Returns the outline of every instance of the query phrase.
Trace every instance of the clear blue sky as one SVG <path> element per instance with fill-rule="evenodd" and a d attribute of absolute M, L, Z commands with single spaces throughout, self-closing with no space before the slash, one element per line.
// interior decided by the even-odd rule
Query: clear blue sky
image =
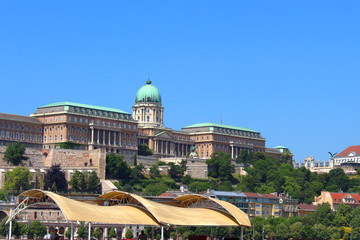
<path fill-rule="evenodd" d="M 224 124 L 250 128 L 261 132 L 266 139 L 268 147 L 274 147 L 281 144 L 290 148 L 298 162 L 309 155 L 321 160 L 329 158 L 328 151 L 339 152 L 348 146 L 360 144 L 359 118 L 360 60 L 360 1 L 354 1 L 200 1 L 11 1 L 0 1 L 0 79 L 1 83 L 0 112 L 25 115 L 33 113 L 37 107 L 54 102 L 69 101 L 118 108 L 130 113 L 137 90 L 145 83 L 149 71 L 152 82 L 161 92 L 165 109 L 165 124 L 169 127 L 176 129 L 195 123 L 208 122 L 219 123 L 221 118 Z"/>

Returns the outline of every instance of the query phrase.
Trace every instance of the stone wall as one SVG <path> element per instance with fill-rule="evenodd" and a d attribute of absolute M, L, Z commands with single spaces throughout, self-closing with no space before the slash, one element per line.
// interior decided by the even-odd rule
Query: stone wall
<path fill-rule="evenodd" d="M 66 179 L 70 180 L 74 171 L 95 171 L 101 180 L 105 180 L 106 156 L 105 149 L 85 150 L 56 149 L 55 149 L 36 149 L 26 148 L 25 155 L 29 160 L 23 161 L 22 166 L 28 167 L 33 174 L 32 184 L 36 185 L 40 178 L 44 176 L 46 172 L 53 164 L 60 164 L 61 168 L 65 171 Z M 0 145 L 0 186 L 2 189 L 5 179 L 5 172 L 16 167 L 8 165 L 3 159 L 6 147 Z"/>
<path fill-rule="evenodd" d="M 158 158 L 154 156 L 139 156 L 138 154 L 137 159 L 137 164 L 143 164 L 145 166 L 151 166 L 156 164 L 158 160 Z"/>
<path fill-rule="evenodd" d="M 187 170 L 186 174 L 191 176 L 193 178 L 207 179 L 208 177 L 208 166 L 205 161 L 207 161 L 203 159 L 193 158 L 188 158 L 187 161 Z"/>

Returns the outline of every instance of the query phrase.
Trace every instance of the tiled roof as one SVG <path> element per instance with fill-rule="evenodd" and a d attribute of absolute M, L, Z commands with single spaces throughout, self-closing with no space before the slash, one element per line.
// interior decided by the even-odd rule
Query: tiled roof
<path fill-rule="evenodd" d="M 161 197 L 167 197 L 172 198 L 177 197 L 177 195 L 173 193 L 165 193 L 167 192 L 163 193 L 160 195 L 158 196 Z"/>
<path fill-rule="evenodd" d="M 351 146 L 347 148 L 335 156 L 336 157 L 342 157 L 349 156 L 350 153 L 354 152 L 356 156 L 360 155 L 360 145 L 355 145 L 357 146 Z"/>
<path fill-rule="evenodd" d="M 4 113 L 0 113 L 0 119 L 13 121 L 24 122 L 35 124 L 42 124 L 39 120 L 33 117 L 24 116 L 20 115 L 16 115 Z"/>
<path fill-rule="evenodd" d="M 260 198 L 265 198 L 280 199 L 276 196 L 271 194 L 255 193 L 248 193 L 244 192 L 244 194 L 248 197 L 250 197 L 255 198 L 253 197 Z"/>
<path fill-rule="evenodd" d="M 317 205 L 314 205 L 301 203 L 299 204 L 298 205 L 298 210 L 309 211 L 315 211 L 317 207 Z"/>
<path fill-rule="evenodd" d="M 350 195 L 353 199 L 354 198 L 356 204 L 360 204 L 360 196 L 359 194 L 349 193 L 331 193 L 333 192 L 330 193 L 332 200 L 333 198 L 334 203 L 341 203 L 343 199 Z"/>

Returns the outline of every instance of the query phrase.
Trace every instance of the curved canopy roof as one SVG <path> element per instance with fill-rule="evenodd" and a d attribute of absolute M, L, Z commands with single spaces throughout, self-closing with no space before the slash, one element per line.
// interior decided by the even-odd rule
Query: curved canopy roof
<path fill-rule="evenodd" d="M 54 202 L 60 209 L 67 220 L 72 221 L 77 221 L 92 222 L 112 224 L 147 225 L 160 225 L 147 211 L 136 206 L 127 205 L 107 206 L 100 206 L 78 201 L 61 196 L 52 192 L 39 190 L 31 190 L 21 194 L 21 196 L 29 197 L 29 204 L 34 203 Z"/>
<path fill-rule="evenodd" d="M 235 206 L 227 202 L 198 195 L 185 195 L 174 199 L 176 202 L 175 206 L 164 203 L 160 203 L 149 200 L 133 194 L 119 191 L 113 191 L 99 196 L 104 199 L 108 199 L 110 205 L 121 204 L 125 201 L 135 202 L 149 211 L 159 223 L 164 224 L 191 226 L 241 226 L 250 227 L 251 225 L 249 218 L 245 213 Z"/>
<path fill-rule="evenodd" d="M 175 203 L 173 205 L 152 201 L 133 194 L 119 191 L 114 191 L 101 195 L 100 198 L 104 199 L 108 206 L 100 206 L 78 201 L 61 196 L 52 192 L 40 190 L 29 190 L 19 196 L 27 197 L 22 203 L 27 206 L 34 204 L 42 204 L 46 203 L 55 204 L 60 208 L 67 221 L 75 221 L 93 222 L 110 224 L 145 225 L 172 225 L 195 226 L 240 226 L 251 227 L 248 216 L 239 209 L 230 203 L 219 200 L 198 195 L 186 195 L 181 197 L 175 198 Z"/>

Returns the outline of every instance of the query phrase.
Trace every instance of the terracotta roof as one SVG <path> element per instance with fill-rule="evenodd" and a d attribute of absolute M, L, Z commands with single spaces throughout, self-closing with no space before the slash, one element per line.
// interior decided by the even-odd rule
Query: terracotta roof
<path fill-rule="evenodd" d="M 360 145 L 355 145 L 357 146 L 351 146 L 347 148 L 335 156 L 336 157 L 342 157 L 349 156 L 350 153 L 354 152 L 356 156 L 359 155 L 360 155 Z"/>
<path fill-rule="evenodd" d="M 316 211 L 314 210 L 318 207 L 315 205 L 301 203 L 299 204 L 298 205 L 298 210 L 307 211 Z"/>
<path fill-rule="evenodd" d="M 36 124 L 42 124 L 39 120 L 33 117 L 24 116 L 20 115 L 16 115 L 4 113 L 0 113 L 0 119 L 13 121 L 24 122 Z"/>
<path fill-rule="evenodd" d="M 172 198 L 177 197 L 177 195 L 173 193 L 162 193 L 162 194 L 158 196 L 160 197 L 168 197 Z"/>
<path fill-rule="evenodd" d="M 276 196 L 271 194 L 253 193 L 248 193 L 244 192 L 244 194 L 248 197 L 250 197 L 255 198 L 253 197 L 260 198 L 265 198 L 280 199 Z"/>
<path fill-rule="evenodd" d="M 332 200 L 333 198 L 334 203 L 341 203 L 343 199 L 350 195 L 353 199 L 354 197 L 355 203 L 349 203 L 352 204 L 360 204 L 360 196 L 359 194 L 349 193 L 331 193 L 333 192 L 330 193 Z M 344 202 L 346 203 L 344 204 L 350 204 L 348 203 Z"/>

